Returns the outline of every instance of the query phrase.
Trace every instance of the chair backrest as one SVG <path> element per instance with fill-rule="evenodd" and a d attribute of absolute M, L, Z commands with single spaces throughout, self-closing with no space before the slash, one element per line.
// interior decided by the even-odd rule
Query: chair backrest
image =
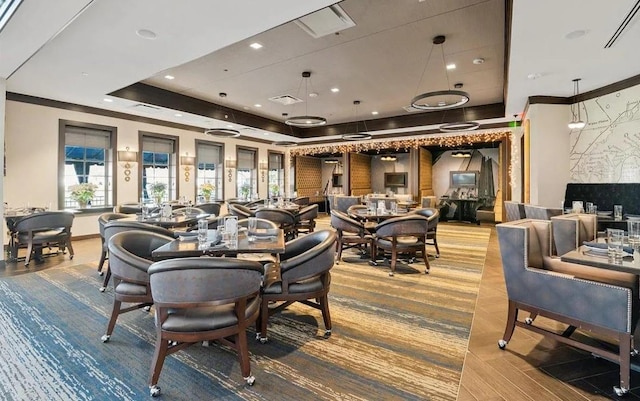
<path fill-rule="evenodd" d="M 347 212 L 347 210 L 350 206 L 361 203 L 361 196 L 335 196 L 333 204 L 331 209 L 337 210 L 343 212 Z"/>
<path fill-rule="evenodd" d="M 204 203 L 202 204 L 198 204 L 196 207 L 200 209 L 205 213 L 207 213 L 211 215 L 220 216 L 221 204 L 217 203 Z"/>
<path fill-rule="evenodd" d="M 317 276 L 328 271 L 333 267 L 335 259 L 335 243 L 337 239 L 336 233 L 331 230 L 320 230 L 295 239 L 286 244 L 284 253 L 281 257 L 281 275 L 284 282 L 294 282 Z"/>
<path fill-rule="evenodd" d="M 436 196 L 423 196 L 421 199 L 421 207 L 426 208 L 435 208 L 437 203 L 437 199 Z"/>
<path fill-rule="evenodd" d="M 17 232 L 23 232 L 64 228 L 69 234 L 74 220 L 74 213 L 63 211 L 51 211 L 49 212 L 44 212 L 36 213 L 23 217 L 16 221 L 14 229 Z"/>
<path fill-rule="evenodd" d="M 110 221 L 119 219 L 129 217 L 129 214 L 121 213 L 106 212 L 108 213 L 102 213 L 98 218 L 99 230 L 99 234 L 103 240 L 105 236 L 104 230 L 105 232 L 105 225 Z"/>
<path fill-rule="evenodd" d="M 318 212 L 319 208 L 318 204 L 311 204 L 313 205 L 308 205 L 302 208 L 298 213 L 298 218 L 300 221 L 304 221 L 316 219 L 318 216 Z"/>
<path fill-rule="evenodd" d="M 248 208 L 242 205 L 231 203 L 228 204 L 228 209 L 230 214 L 236 216 L 240 219 L 244 218 L 253 217 L 254 213 Z"/>
<path fill-rule="evenodd" d="M 309 205 L 310 200 L 308 196 L 302 196 L 295 198 L 292 202 L 298 205 L 303 206 Z"/>
<path fill-rule="evenodd" d="M 169 259 L 153 263 L 148 269 L 153 299 L 157 307 L 167 306 L 176 308 L 193 307 L 196 302 L 201 306 L 207 303 L 214 305 L 232 303 L 241 298 L 257 296 L 260 290 L 263 272 L 263 266 L 259 262 L 229 258 L 206 258 L 194 257 L 188 258 Z"/>
<path fill-rule="evenodd" d="M 505 201 L 503 202 L 506 215 L 506 222 L 514 221 L 526 218 L 524 207 L 523 203 L 512 201 Z"/>
<path fill-rule="evenodd" d="M 438 209 L 434 208 L 417 208 L 412 213 L 420 215 L 428 219 L 428 227 L 429 231 L 435 230 L 439 221 L 440 214 Z"/>
<path fill-rule="evenodd" d="M 255 217 L 257 225 L 256 228 L 259 229 L 278 229 L 279 225 L 271 221 L 264 219 Z M 248 228 L 249 218 L 244 218 L 246 219 L 242 219 L 238 220 L 238 227 L 243 227 Z"/>
<path fill-rule="evenodd" d="M 341 232 L 353 233 L 362 236 L 364 235 L 364 227 L 363 223 L 352 218 L 348 215 L 346 213 L 335 210 L 331 210 L 331 218 L 330 223 L 332 227 Z"/>
<path fill-rule="evenodd" d="M 536 205 L 524 204 L 525 218 L 529 219 L 550 220 L 552 216 L 557 216 L 562 214 L 563 210 L 559 208 L 550 208 Z"/>
<path fill-rule="evenodd" d="M 391 204 L 392 202 L 396 202 L 397 204 L 397 200 L 394 198 L 369 196 L 368 201 L 370 202 L 374 202 L 374 203 L 376 207 L 377 208 L 380 201 L 383 201 L 387 210 L 391 210 Z"/>
<path fill-rule="evenodd" d="M 557 254 L 562 255 L 579 247 L 583 242 L 595 240 L 597 235 L 597 215 L 593 214 L 581 214 L 573 213 L 569 214 L 556 216 L 551 217 L 553 238 Z"/>
<path fill-rule="evenodd" d="M 134 214 L 141 213 L 142 211 L 141 205 L 138 203 L 125 203 L 114 206 L 113 212 L 115 213 Z"/>
<path fill-rule="evenodd" d="M 295 224 L 296 220 L 295 216 L 290 212 L 286 210 L 279 209 L 273 208 L 264 208 L 258 209 L 255 213 L 255 217 L 267 220 L 278 224 L 281 228 Z"/>
<path fill-rule="evenodd" d="M 174 238 L 174 234 L 172 231 L 162 227 L 135 221 L 130 221 L 112 220 L 105 225 L 105 242 L 107 242 L 116 234 L 122 232 L 135 230 L 155 233 L 164 236 Z"/>
<path fill-rule="evenodd" d="M 378 224 L 375 229 L 376 235 L 380 237 L 415 236 L 423 236 L 427 234 L 428 230 L 428 218 L 417 214 L 407 214 L 409 215 L 388 219 Z"/>
<path fill-rule="evenodd" d="M 109 266 L 110 270 L 115 277 L 121 278 L 131 282 L 140 283 L 148 283 L 148 276 L 147 272 L 148 268 L 153 262 L 151 254 L 153 250 L 173 240 L 174 239 L 154 232 L 137 230 L 130 230 L 116 233 L 109 238 L 108 243 L 108 247 L 110 258 Z M 107 236 L 109 233 L 109 223 L 106 228 Z"/>
<path fill-rule="evenodd" d="M 257 207 L 260 207 L 264 206 L 265 202 L 265 199 L 256 199 L 258 200 L 251 201 L 243 205 L 244 206 L 249 209 L 253 209 Z"/>

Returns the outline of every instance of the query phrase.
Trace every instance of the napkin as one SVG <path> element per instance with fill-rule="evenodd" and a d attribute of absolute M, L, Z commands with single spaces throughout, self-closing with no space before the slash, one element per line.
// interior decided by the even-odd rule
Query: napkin
<path fill-rule="evenodd" d="M 605 243 L 601 243 L 589 241 L 585 241 L 584 243 L 583 241 L 583 245 L 593 248 L 603 249 L 607 249 L 608 245 Z M 633 248 L 629 246 L 623 246 L 623 251 L 630 254 L 633 254 L 634 252 Z"/>

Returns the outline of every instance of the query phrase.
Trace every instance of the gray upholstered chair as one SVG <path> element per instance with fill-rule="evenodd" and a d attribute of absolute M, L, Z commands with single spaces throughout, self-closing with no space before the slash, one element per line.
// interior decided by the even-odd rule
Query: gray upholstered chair
<path fill-rule="evenodd" d="M 424 208 L 436 208 L 437 204 L 437 200 L 436 196 L 423 196 L 421 199 L 421 207 Z"/>
<path fill-rule="evenodd" d="M 155 309 L 157 336 L 153 360 L 151 365 L 150 392 L 152 396 L 158 396 L 161 388 L 157 385 L 165 357 L 197 342 L 216 340 L 236 350 L 242 375 L 248 385 L 253 385 L 256 379 L 251 374 L 249 354 L 246 329 L 256 321 L 260 313 L 260 290 L 264 268 L 259 263 L 228 258 L 196 258 L 171 259 L 157 262 L 150 266 L 148 270 L 151 292 Z"/>
<path fill-rule="evenodd" d="M 365 255 L 366 251 L 363 246 L 369 245 L 369 252 L 373 251 L 373 235 L 367 229 L 364 223 L 353 218 L 345 213 L 336 210 L 332 210 L 330 224 L 337 232 L 337 240 L 336 244 L 337 250 L 336 263 L 340 263 L 343 250 L 358 247 L 361 253 Z M 373 260 L 373 255 L 371 252 L 371 257 Z"/>
<path fill-rule="evenodd" d="M 220 203 L 202 203 L 204 204 L 200 204 L 196 205 L 196 207 L 211 215 L 219 216 L 220 215 L 221 205 Z"/>
<path fill-rule="evenodd" d="M 131 230 L 115 234 L 108 239 L 109 259 L 109 270 L 113 277 L 114 301 L 111 315 L 106 332 L 100 339 L 104 342 L 109 342 L 119 315 L 134 310 L 150 306 L 153 304 L 147 269 L 153 262 L 151 255 L 153 250 L 173 240 L 174 238 L 146 231 Z M 128 305 L 122 307 L 123 302 Z M 108 226 L 114 222 L 107 224 L 107 233 Z"/>
<path fill-rule="evenodd" d="M 638 277 L 634 275 L 567 263 L 551 257 L 551 221 L 525 219 L 496 225 L 508 297 L 508 315 L 504 334 L 498 344 L 503 350 L 510 341 L 516 326 L 534 331 L 555 340 L 588 351 L 620 364 L 620 387 L 615 387 L 618 394 L 626 393 L 629 389 L 632 336 L 638 320 Z M 591 342 L 584 344 L 580 339 L 571 337 L 576 327 L 617 340 L 619 347 L 618 353 L 607 347 L 601 347 Z M 531 317 L 519 321 L 518 316 L 520 311 L 530 312 L 533 318 L 538 315 L 569 325 L 561 334 L 536 325 Z"/>
<path fill-rule="evenodd" d="M 368 209 L 368 206 L 363 204 L 358 204 L 348 207 L 346 214 L 350 217 L 355 220 L 361 221 L 363 216 L 360 216 L 360 213 L 366 213 Z M 364 220 L 366 221 L 362 221 L 367 232 L 372 234 L 375 233 L 375 228 L 378 222 L 374 221 Z"/>
<path fill-rule="evenodd" d="M 530 219 L 546 220 L 550 220 L 554 216 L 563 215 L 563 210 L 559 208 L 551 208 L 547 207 L 528 204 L 524 204 L 525 218 Z"/>
<path fill-rule="evenodd" d="M 67 247 L 69 251 L 70 259 L 73 259 L 74 251 L 71 242 L 71 229 L 74 218 L 74 214 L 69 212 L 59 211 L 52 211 L 35 213 L 18 219 L 13 227 L 11 245 L 12 245 L 11 254 L 12 259 L 17 258 L 18 248 L 27 248 L 25 259 L 25 266 L 29 266 L 32 256 L 41 257 L 43 247 L 57 247 L 62 253 L 66 253 Z"/>
<path fill-rule="evenodd" d="M 376 257 L 378 249 L 391 253 L 390 271 L 388 276 L 393 276 L 395 272 L 398 256 L 398 254 L 410 254 L 414 255 L 420 251 L 425 264 L 425 274 L 428 274 L 430 267 L 426 250 L 426 240 L 428 229 L 428 218 L 415 214 L 408 215 L 386 220 L 380 223 L 376 226 L 372 252 L 373 258 L 370 264 L 377 265 Z"/>
<path fill-rule="evenodd" d="M 138 214 L 142 212 L 141 204 L 137 203 L 125 203 L 114 206 L 113 212 L 115 213 L 132 214 Z"/>
<path fill-rule="evenodd" d="M 274 208 L 260 208 L 255 213 L 255 217 L 271 221 L 277 224 L 284 232 L 285 240 L 290 240 L 296 237 L 296 230 L 297 216 L 286 210 Z"/>
<path fill-rule="evenodd" d="M 512 201 L 504 201 L 503 204 L 504 206 L 506 222 L 518 220 L 526 218 L 524 207 L 523 203 Z"/>
<path fill-rule="evenodd" d="M 108 251 L 107 243 L 105 239 L 105 225 L 112 220 L 115 220 L 123 218 L 129 217 L 129 214 L 121 213 L 113 213 L 109 212 L 101 214 L 98 218 L 99 232 L 101 243 L 101 254 L 100 259 L 97 270 L 100 275 L 104 275 L 102 271 L 105 260 L 107 259 Z"/>
<path fill-rule="evenodd" d="M 301 206 L 305 206 L 309 205 L 310 199 L 308 196 L 299 196 L 301 197 L 297 197 L 291 201 L 294 203 Z"/>
<path fill-rule="evenodd" d="M 439 247 L 437 241 L 437 227 L 439 222 L 439 218 L 440 214 L 438 209 L 434 208 L 420 208 L 414 210 L 413 213 L 420 215 L 428 219 L 428 229 L 426 239 L 427 241 L 427 245 L 433 245 L 436 251 L 435 257 L 438 258 L 440 257 Z M 428 242 L 429 240 L 432 242 Z"/>
<path fill-rule="evenodd" d="M 265 219 L 259 218 L 256 217 L 256 228 L 261 229 L 278 229 L 279 225 L 271 221 Z M 247 217 L 246 219 L 242 219 L 238 220 L 238 227 L 248 228 L 249 220 Z"/>
<path fill-rule="evenodd" d="M 174 232 L 165 228 L 144 223 L 135 221 L 123 221 L 118 219 L 108 222 L 104 227 L 105 243 L 108 245 L 110 238 L 116 234 L 122 232 L 134 230 L 156 233 L 163 236 L 175 238 L 176 236 Z M 98 289 L 102 292 L 104 292 L 110 280 L 111 276 L 110 261 L 105 275 L 102 286 Z"/>
<path fill-rule="evenodd" d="M 304 207 L 298 212 L 298 216 L 295 228 L 296 230 L 296 235 L 303 233 L 310 233 L 314 231 L 316 225 L 316 221 L 315 221 L 318 216 L 318 212 L 319 206 L 316 204 L 312 204 Z"/>
<path fill-rule="evenodd" d="M 198 207 L 191 207 L 181 206 L 181 207 L 173 209 L 172 210 L 172 214 L 175 215 L 186 215 L 188 211 L 189 211 L 191 215 L 198 214 L 206 214 L 206 212 L 202 209 Z"/>
<path fill-rule="evenodd" d="M 331 208 L 333 210 L 337 210 L 346 213 L 348 208 L 353 205 L 361 203 L 361 196 L 344 196 L 340 195 L 334 197 L 333 204 Z"/>
<path fill-rule="evenodd" d="M 557 255 L 562 255 L 576 249 L 586 241 L 594 241 L 597 236 L 597 215 L 593 214 L 586 214 L 570 213 L 572 214 L 560 215 L 551 217 L 553 237 Z"/>
<path fill-rule="evenodd" d="M 325 338 L 330 337 L 332 328 L 327 294 L 330 288 L 330 271 L 334 264 L 336 235 L 332 230 L 320 230 L 298 238 L 287 243 L 285 247 L 285 252 L 281 255 L 280 270 L 280 280 L 267 281 L 263 289 L 260 317 L 255 330 L 260 333 L 259 338 L 262 343 L 267 342 L 267 324 L 269 317 L 298 301 L 321 311 L 325 327 Z"/>
<path fill-rule="evenodd" d="M 255 216 L 254 212 L 249 209 L 248 207 L 238 204 L 233 203 L 229 203 L 228 206 L 228 210 L 231 215 L 236 216 L 240 219 L 251 217 Z"/>

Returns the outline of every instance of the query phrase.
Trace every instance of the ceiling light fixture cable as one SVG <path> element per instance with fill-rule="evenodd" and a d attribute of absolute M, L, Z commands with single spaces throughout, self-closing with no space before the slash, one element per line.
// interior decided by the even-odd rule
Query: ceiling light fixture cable
<path fill-rule="evenodd" d="M 231 127 L 219 127 L 215 128 L 210 128 L 205 130 L 204 133 L 207 135 L 219 138 L 235 138 L 240 136 L 240 131 Z M 227 97 L 227 93 L 222 92 L 218 94 L 222 98 Z M 232 111 L 231 114 L 232 120 L 235 126 L 237 125 Z M 224 113 L 224 118 L 228 119 L 229 115 Z M 222 108 L 221 106 L 221 111 L 223 111 Z"/>
<path fill-rule="evenodd" d="M 568 123 L 568 127 L 573 130 L 574 129 L 581 129 L 585 127 L 586 123 L 581 119 L 580 102 L 578 101 L 579 91 L 579 85 L 580 77 L 572 80 L 574 83 L 574 90 L 573 101 L 578 103 L 572 103 L 571 106 L 572 120 Z M 577 107 L 577 113 L 575 112 Z"/>
<path fill-rule="evenodd" d="M 342 139 L 351 141 L 371 139 L 373 137 L 367 133 L 368 130 L 366 126 L 366 121 L 363 120 L 363 123 L 365 132 L 359 134 L 358 117 L 358 107 L 361 103 L 358 99 L 353 101 L 354 106 L 355 124 L 355 133 L 347 134 L 342 135 Z"/>
<path fill-rule="evenodd" d="M 300 116 L 296 116 L 290 117 L 285 120 L 285 124 L 293 126 L 306 128 L 311 127 L 321 126 L 326 124 L 327 120 L 325 118 L 317 116 L 310 116 L 308 112 L 308 100 L 309 96 L 308 85 L 311 75 L 311 72 L 305 70 L 302 74 L 302 79 L 298 91 L 298 97 L 303 81 L 305 84 L 305 115 Z"/>
<path fill-rule="evenodd" d="M 411 101 L 411 106 L 417 109 L 429 111 L 449 109 L 461 106 L 469 101 L 469 93 L 459 90 L 451 90 L 447 68 L 444 57 L 444 50 L 442 46 L 446 39 L 445 35 L 438 35 L 432 39 L 433 45 L 430 50 L 422 73 L 415 92 L 417 93 L 419 89 L 429 64 L 433 50 L 436 45 L 441 45 L 441 56 L 447 82 L 447 90 L 441 90 L 422 93 L 414 97 Z"/>

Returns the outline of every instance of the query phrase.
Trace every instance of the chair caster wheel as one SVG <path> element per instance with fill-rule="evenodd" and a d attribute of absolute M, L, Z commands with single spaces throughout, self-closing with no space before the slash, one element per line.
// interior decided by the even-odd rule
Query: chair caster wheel
<path fill-rule="evenodd" d="M 255 382 L 255 377 L 251 375 L 252 376 L 245 377 L 244 379 L 249 386 L 253 386 Z"/>
<path fill-rule="evenodd" d="M 375 261 L 370 261 L 368 262 L 370 266 L 378 266 L 378 263 Z"/>
<path fill-rule="evenodd" d="M 147 312 L 149 312 L 151 308 L 151 306 L 146 306 L 142 308 L 144 309 L 143 310 Z"/>
<path fill-rule="evenodd" d="M 389 272 L 389 276 L 392 277 L 394 276 L 394 272 Z"/>
<path fill-rule="evenodd" d="M 436 254 L 435 257 L 435 258 L 439 258 L 440 256 L 440 254 Z"/>
<path fill-rule="evenodd" d="M 507 343 L 506 341 L 501 339 L 501 340 L 498 341 L 498 347 L 503 350 L 506 348 Z"/>
<path fill-rule="evenodd" d="M 264 344 L 268 342 L 268 338 L 266 337 L 260 337 L 259 340 L 260 343 L 263 344 Z"/>
<path fill-rule="evenodd" d="M 619 386 L 614 386 L 613 389 L 616 395 L 620 397 L 626 396 L 628 394 L 629 390 L 630 389 L 625 388 L 617 387 Z"/>
<path fill-rule="evenodd" d="M 425 274 L 429 274 L 430 272 L 430 270 L 429 269 L 425 269 Z"/>
<path fill-rule="evenodd" d="M 106 334 L 101 337 L 101 341 L 104 343 L 107 343 L 109 341 L 110 337 L 110 335 L 106 335 Z"/>
<path fill-rule="evenodd" d="M 155 385 L 151 386 L 150 387 L 150 396 L 152 397 L 156 397 L 160 395 L 161 394 L 161 390 L 159 386 Z"/>
<path fill-rule="evenodd" d="M 332 334 L 331 330 L 325 330 L 325 332 L 323 336 L 324 339 L 328 339 L 331 335 Z"/>
<path fill-rule="evenodd" d="M 106 288 L 107 287 L 100 287 L 99 290 L 101 292 L 105 292 Z"/>
<path fill-rule="evenodd" d="M 98 273 L 99 276 L 103 276 L 104 274 L 105 273 L 101 271 L 99 272 Z"/>
<path fill-rule="evenodd" d="M 531 325 L 533 323 L 533 319 L 531 318 L 525 318 L 524 322 L 526 323 L 524 324 Z"/>

